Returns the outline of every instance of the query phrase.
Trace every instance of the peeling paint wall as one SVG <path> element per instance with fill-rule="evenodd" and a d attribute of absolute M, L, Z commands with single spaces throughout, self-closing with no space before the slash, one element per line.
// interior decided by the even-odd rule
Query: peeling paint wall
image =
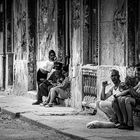
<path fill-rule="evenodd" d="M 27 94 L 28 88 L 28 70 L 27 63 L 26 61 L 18 60 L 20 61 L 16 61 L 15 64 L 15 70 L 14 68 L 15 75 L 15 79 L 13 93 L 17 95 L 23 95 Z"/>
<path fill-rule="evenodd" d="M 58 54 L 58 50 L 56 38 L 57 34 L 57 26 L 56 21 L 57 23 L 56 16 L 56 9 L 57 1 L 55 0 L 39 0 L 38 5 L 38 59 L 39 61 L 48 60 L 48 51 L 52 49 L 56 51 L 56 54 Z"/>
<path fill-rule="evenodd" d="M 20 95 L 27 93 L 28 90 L 35 90 L 36 88 L 36 53 L 37 49 L 36 45 L 37 43 L 36 39 L 37 41 L 36 35 L 37 37 L 36 30 L 37 26 L 36 10 L 36 1 L 22 0 L 14 0 L 13 6 L 14 8 L 14 12 L 13 10 L 14 16 L 14 57 L 14 93 Z"/>
<path fill-rule="evenodd" d="M 82 82 L 81 75 L 81 64 L 82 64 L 81 60 L 82 56 L 81 51 L 82 47 L 81 46 L 81 28 L 80 30 L 81 22 L 81 9 L 82 1 L 78 0 L 72 0 L 71 3 L 71 13 L 72 19 L 71 21 L 72 25 L 72 29 L 71 46 L 72 50 L 71 55 L 71 74 L 70 74 L 72 78 L 72 83 L 71 87 L 72 99 L 71 105 L 77 108 L 81 108 L 82 95 L 82 91 L 81 80 Z"/>
<path fill-rule="evenodd" d="M 0 16 L 0 67 L 1 65 L 0 70 L 0 90 L 3 86 L 3 14 L 1 11 Z"/>
<path fill-rule="evenodd" d="M 101 43 L 100 49 L 101 47 L 101 65 L 113 65 L 124 66 L 125 64 L 125 52 L 126 42 L 125 44 L 126 36 L 126 13 L 125 0 L 118 0 L 120 1 L 114 0 L 101 0 L 101 16 L 100 23 L 101 27 L 100 32 L 101 40 L 100 45 Z"/>
<path fill-rule="evenodd" d="M 37 7 L 36 2 L 35 0 L 31 0 L 29 1 L 28 2 L 28 51 L 29 49 L 28 58 L 28 90 L 35 90 L 36 88 L 36 62 L 37 42 L 37 29 L 36 25 L 37 26 L 36 7 Z"/>
<path fill-rule="evenodd" d="M 80 35 L 79 36 L 80 32 L 80 29 L 76 29 L 76 31 L 75 29 L 73 33 L 72 44 L 72 57 L 73 55 L 72 64 L 72 68 L 71 75 L 72 79 L 71 86 L 72 100 L 71 105 L 77 108 L 81 108 L 82 94 L 82 87 L 81 83 L 82 79 L 81 73 L 81 69 L 80 54 L 81 51 L 79 50 L 81 49 L 80 46 L 80 37 L 79 39 Z"/>
<path fill-rule="evenodd" d="M 14 93 L 18 95 L 21 95 L 28 91 L 28 59 L 27 36 L 27 0 L 14 0 L 14 50 L 15 54 L 14 69 Z"/>
<path fill-rule="evenodd" d="M 0 70 L 0 90 L 3 86 L 3 58 L 4 57 L 0 56 L 0 67 L 1 65 Z"/>

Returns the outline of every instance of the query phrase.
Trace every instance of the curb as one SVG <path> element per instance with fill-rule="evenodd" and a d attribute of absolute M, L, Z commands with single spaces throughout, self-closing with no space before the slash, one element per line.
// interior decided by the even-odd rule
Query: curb
<path fill-rule="evenodd" d="M 81 137 L 71 134 L 70 134 L 66 132 L 62 132 L 61 130 L 57 130 L 57 129 L 47 125 L 41 123 L 37 121 L 31 119 L 22 115 L 22 114 L 19 113 L 21 112 L 17 112 L 15 113 L 6 109 L 4 109 L 0 107 L 0 112 L 2 112 L 2 113 L 10 115 L 12 118 L 12 119 L 16 119 L 17 118 L 21 120 L 37 126 L 45 129 L 53 130 L 59 133 L 74 139 L 79 140 L 88 140 L 88 139 Z"/>

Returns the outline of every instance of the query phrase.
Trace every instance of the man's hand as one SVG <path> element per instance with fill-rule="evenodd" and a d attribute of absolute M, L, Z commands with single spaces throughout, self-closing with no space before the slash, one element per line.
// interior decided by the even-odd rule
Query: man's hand
<path fill-rule="evenodd" d="M 109 82 L 105 81 L 103 83 L 102 81 L 102 86 L 105 87 L 109 84 L 107 83 Z"/>
<path fill-rule="evenodd" d="M 137 85 L 140 87 L 140 83 L 139 81 Z"/>

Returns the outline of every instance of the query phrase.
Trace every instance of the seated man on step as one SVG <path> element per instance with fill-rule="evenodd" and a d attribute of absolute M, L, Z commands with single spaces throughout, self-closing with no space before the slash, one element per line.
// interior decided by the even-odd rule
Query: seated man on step
<path fill-rule="evenodd" d="M 107 81 L 103 82 L 102 83 L 101 99 L 101 100 L 96 102 L 96 106 L 107 115 L 110 121 L 116 123 L 118 122 L 115 112 L 114 112 L 112 107 L 112 103 L 114 99 L 114 95 L 118 93 L 119 91 L 120 93 L 119 88 L 119 86 L 121 82 L 120 79 L 119 71 L 114 69 L 111 72 L 111 79 L 114 85 L 106 94 L 105 91 L 107 85 L 108 85 Z"/>
<path fill-rule="evenodd" d="M 62 63 L 58 62 L 55 62 L 54 67 L 55 67 L 55 71 L 51 74 L 51 76 L 44 81 L 44 82 L 39 85 L 37 95 L 37 101 L 32 104 L 33 105 L 40 105 L 38 104 L 42 103 L 42 98 L 43 96 L 47 97 L 51 88 L 57 86 L 57 82 L 60 77 L 62 77 Z"/>

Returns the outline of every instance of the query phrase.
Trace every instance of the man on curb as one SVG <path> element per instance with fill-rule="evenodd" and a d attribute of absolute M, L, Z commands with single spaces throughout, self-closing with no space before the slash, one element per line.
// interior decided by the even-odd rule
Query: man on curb
<path fill-rule="evenodd" d="M 105 93 L 106 87 L 107 85 L 108 87 L 108 82 L 106 81 L 102 82 L 101 100 L 97 101 L 96 104 L 97 108 L 101 110 L 101 111 L 105 113 L 111 122 L 118 123 L 116 115 L 113 110 L 112 105 L 112 103 L 114 99 L 114 95 L 118 93 L 119 91 L 120 93 L 119 88 L 119 86 L 121 82 L 120 79 L 119 71 L 114 69 L 112 69 L 111 72 L 111 79 L 114 85 L 107 93 Z"/>

